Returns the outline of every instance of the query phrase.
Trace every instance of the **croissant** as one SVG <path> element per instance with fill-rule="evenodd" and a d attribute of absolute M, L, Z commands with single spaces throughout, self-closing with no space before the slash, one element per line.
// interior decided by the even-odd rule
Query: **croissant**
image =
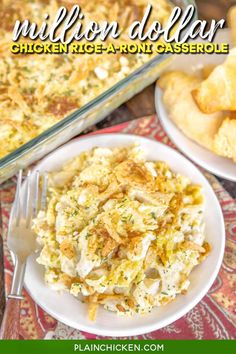
<path fill-rule="evenodd" d="M 192 91 L 192 95 L 198 106 L 200 110 L 204 113 L 213 113 L 219 111 L 225 111 L 227 110 L 232 111 L 236 110 L 236 47 L 230 53 L 227 58 L 223 64 L 216 67 L 212 72 L 207 79 L 202 82 L 197 88 Z"/>
<path fill-rule="evenodd" d="M 213 114 L 205 114 L 201 112 L 195 103 L 190 92 L 194 89 L 201 83 L 201 79 L 195 76 L 186 74 L 185 72 L 174 71 L 163 75 L 158 82 L 159 85 L 163 91 L 163 101 L 169 112 L 170 117 L 186 136 L 212 151 L 213 140 L 224 118 L 224 115 L 221 111 Z"/>
<path fill-rule="evenodd" d="M 236 163 L 236 120 L 232 119 L 226 118 L 223 122 L 218 132 L 215 136 L 213 146 L 213 150 L 219 155 L 230 158 L 232 158 Z"/>

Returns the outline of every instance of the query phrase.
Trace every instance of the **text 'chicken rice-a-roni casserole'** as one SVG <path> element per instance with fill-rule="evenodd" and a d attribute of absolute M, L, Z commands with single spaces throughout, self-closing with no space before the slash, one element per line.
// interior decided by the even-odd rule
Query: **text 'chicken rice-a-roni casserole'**
<path fill-rule="evenodd" d="M 56 13 L 60 6 L 64 6 L 69 10 L 78 1 L 66 0 L 2 0 L 0 8 L 0 80 L 1 84 L 0 91 L 0 135 L 1 141 L 0 158 L 6 155 L 46 130 L 63 118 L 84 105 L 125 77 L 150 59 L 151 54 L 88 54 L 19 54 L 15 55 L 10 53 L 9 47 L 12 42 L 12 31 L 16 20 L 22 20 L 29 19 L 31 23 L 40 24 L 44 19 L 44 14 L 49 14 L 48 24 L 54 19 Z M 157 20 L 164 26 L 171 12 L 172 8 L 167 0 L 157 0 L 153 1 L 143 0 L 103 0 L 91 1 L 80 0 L 79 4 L 85 17 L 83 21 L 84 27 L 91 20 L 99 23 L 117 21 L 122 34 L 115 41 L 116 46 L 129 42 L 128 33 L 128 27 L 133 21 L 142 19 L 147 5 L 151 2 L 153 9 L 149 21 Z M 106 39 L 106 45 L 113 39 Z"/>
<path fill-rule="evenodd" d="M 144 314 L 151 311 L 153 307 L 164 305 L 175 299 L 176 295 L 186 293 L 190 283 L 188 278 L 192 269 L 204 259 L 210 250 L 209 244 L 205 242 L 203 217 L 204 199 L 200 186 L 192 184 L 189 179 L 173 172 L 165 162 L 156 162 L 146 161 L 143 150 L 137 145 L 111 149 L 105 148 L 95 148 L 88 152 L 84 152 L 65 165 L 60 171 L 49 174 L 48 200 L 47 211 L 40 211 L 34 222 L 33 228 L 42 246 L 38 262 L 45 266 L 45 280 L 54 290 L 67 290 L 75 296 L 88 303 L 89 315 L 92 321 L 95 317 L 98 304 L 102 304 L 104 308 L 122 315 Z"/>

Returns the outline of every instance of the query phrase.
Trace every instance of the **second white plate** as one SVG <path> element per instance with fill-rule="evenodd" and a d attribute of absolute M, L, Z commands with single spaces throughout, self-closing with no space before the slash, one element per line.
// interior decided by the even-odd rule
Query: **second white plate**
<path fill-rule="evenodd" d="M 169 116 L 163 103 L 161 90 L 157 83 L 155 94 L 155 100 L 156 110 L 161 123 L 167 134 L 174 144 L 189 158 L 200 166 L 209 171 L 217 176 L 236 182 L 236 163 L 227 158 L 221 157 L 206 149 L 187 137 L 185 135 L 174 123 Z M 184 54 L 176 56 L 176 58 L 168 68 L 168 70 L 182 70 L 186 72 L 191 73 L 204 66 L 210 64 L 214 64 L 216 65 L 224 61 L 225 55 L 214 54 L 210 55 L 205 54 L 203 55 L 185 55 Z M 229 31 L 227 30 L 223 30 L 216 36 L 216 42 L 221 43 L 225 42 L 230 44 Z"/>

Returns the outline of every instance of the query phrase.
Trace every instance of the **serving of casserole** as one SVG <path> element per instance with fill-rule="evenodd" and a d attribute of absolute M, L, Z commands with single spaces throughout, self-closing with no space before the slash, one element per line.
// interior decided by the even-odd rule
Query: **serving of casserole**
<path fill-rule="evenodd" d="M 110 149 L 98 147 L 80 154 L 65 164 L 62 169 L 49 174 L 48 203 L 46 211 L 40 211 L 34 222 L 33 228 L 41 245 L 42 249 L 37 261 L 45 267 L 45 281 L 53 290 L 66 291 L 88 303 L 89 317 L 94 320 L 99 303 L 106 309 L 121 315 L 147 314 L 155 307 L 163 306 L 174 300 L 180 293 L 186 294 L 190 284 L 189 277 L 193 269 L 205 259 L 210 250 L 210 246 L 205 240 L 205 227 L 204 216 L 205 202 L 201 186 L 194 184 L 187 178 L 178 173 L 173 172 L 164 161 L 146 161 L 145 152 L 139 145 L 135 144 Z"/>
<path fill-rule="evenodd" d="M 32 171 L 33 180 L 38 174 L 48 181 L 47 196 L 47 205 L 39 211 L 32 225 L 39 243 L 39 251 L 29 257 L 26 271 L 25 286 L 36 303 L 54 318 L 74 328 L 87 332 L 105 336 L 129 336 L 151 332 L 176 321 L 194 307 L 207 292 L 213 283 L 219 270 L 223 257 L 225 236 L 222 212 L 217 199 L 211 187 L 200 171 L 189 161 L 173 149 L 152 139 L 130 134 L 109 133 L 93 135 L 74 139 L 56 150 L 36 164 Z"/>

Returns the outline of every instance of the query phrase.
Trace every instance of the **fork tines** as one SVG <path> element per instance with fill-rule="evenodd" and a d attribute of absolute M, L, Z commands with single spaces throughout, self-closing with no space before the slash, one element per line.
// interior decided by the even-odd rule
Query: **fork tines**
<path fill-rule="evenodd" d="M 15 220 L 16 226 L 18 226 L 22 219 L 24 219 L 27 227 L 29 227 L 31 223 L 32 218 L 36 217 L 39 210 L 45 210 L 46 206 L 47 190 L 47 185 L 48 177 L 45 172 L 42 176 L 42 184 L 40 189 L 40 174 L 38 170 L 32 173 L 30 169 L 22 184 L 23 176 L 23 170 L 20 170 L 18 174 L 14 205 L 14 210 L 12 214 Z"/>

